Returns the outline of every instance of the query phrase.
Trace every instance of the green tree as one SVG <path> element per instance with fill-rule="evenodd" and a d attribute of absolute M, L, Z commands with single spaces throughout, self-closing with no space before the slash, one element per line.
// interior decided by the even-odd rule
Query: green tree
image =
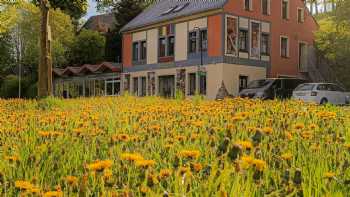
<path fill-rule="evenodd" d="M 15 10 L 16 10 L 15 4 L 11 1 L 7 0 L 0 0 L 0 36 L 4 33 L 8 31 L 12 26 L 17 17 Z"/>
<path fill-rule="evenodd" d="M 73 43 L 71 56 L 72 54 L 72 61 L 77 64 L 83 64 L 87 63 L 94 64 L 99 62 L 103 60 L 104 59 L 105 45 L 106 41 L 104 36 L 97 32 L 89 30 L 82 30 Z"/>
<path fill-rule="evenodd" d="M 122 45 L 122 36 L 120 32 L 121 28 L 124 26 L 139 14 L 147 7 L 151 4 L 157 0 L 103 0 L 97 1 L 98 9 L 101 11 L 111 11 L 115 14 L 116 22 L 115 27 L 112 31 L 107 33 L 106 38 L 107 42 L 106 43 L 106 60 L 116 62 L 121 61 L 122 53 L 121 47 Z"/>
<path fill-rule="evenodd" d="M 87 0 L 33 0 L 33 3 L 40 7 L 41 15 L 41 21 L 40 44 L 40 60 L 38 72 L 38 97 L 46 97 L 52 95 L 52 70 L 51 45 L 51 41 L 49 21 L 49 13 L 50 9 L 60 9 L 72 16 L 74 18 L 78 18 L 82 16 L 86 12 L 88 4 L 87 5 Z"/>
<path fill-rule="evenodd" d="M 345 85 L 350 90 L 350 82 L 349 78 L 350 74 L 350 49 L 349 45 L 350 41 L 350 1 L 343 1 L 338 3 L 335 12 L 329 14 L 323 17 L 319 21 L 320 28 L 316 35 L 316 41 L 317 47 L 320 53 L 319 55 L 323 56 L 329 63 L 331 67 L 334 71 L 339 81 Z"/>

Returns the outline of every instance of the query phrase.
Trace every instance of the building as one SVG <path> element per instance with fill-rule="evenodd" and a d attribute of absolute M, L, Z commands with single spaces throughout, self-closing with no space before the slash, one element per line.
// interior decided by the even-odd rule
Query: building
<path fill-rule="evenodd" d="M 167 97 L 173 97 L 178 91 L 187 96 L 193 96 L 196 91 L 211 99 L 215 99 L 220 89 L 226 89 L 229 94 L 237 95 L 240 89 L 245 87 L 249 81 L 267 77 L 308 77 L 310 63 L 309 58 L 314 40 L 313 32 L 317 30 L 318 25 L 307 9 L 304 0 L 188 0 L 163 0 L 152 5 L 130 22 L 122 29 L 123 37 L 123 58 L 122 91 L 128 91 L 138 96 L 155 95 Z"/>
<path fill-rule="evenodd" d="M 79 67 L 69 67 L 62 69 L 57 68 L 53 69 L 54 81 L 54 94 L 56 97 L 73 98 L 81 97 L 106 96 L 113 96 L 120 95 L 120 91 L 121 83 L 120 79 L 121 65 L 119 64 L 108 62 L 103 62 L 103 63 L 95 65 L 86 64 Z"/>
<path fill-rule="evenodd" d="M 108 14 L 104 14 L 93 16 L 90 17 L 81 28 L 81 29 L 85 29 L 99 32 L 103 34 L 105 34 L 115 29 L 115 25 L 116 21 L 115 17 L 113 13 L 106 13 Z"/>

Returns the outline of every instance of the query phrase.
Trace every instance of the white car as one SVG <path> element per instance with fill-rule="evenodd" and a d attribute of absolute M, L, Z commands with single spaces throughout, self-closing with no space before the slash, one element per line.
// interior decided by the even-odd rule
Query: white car
<path fill-rule="evenodd" d="M 320 104 L 324 104 L 329 103 L 337 105 L 340 105 L 349 104 L 350 100 L 349 96 L 346 93 L 344 89 L 335 84 L 329 83 L 306 83 L 298 86 L 293 92 L 293 99 L 297 99 L 302 100 L 306 102 L 312 102 Z"/>

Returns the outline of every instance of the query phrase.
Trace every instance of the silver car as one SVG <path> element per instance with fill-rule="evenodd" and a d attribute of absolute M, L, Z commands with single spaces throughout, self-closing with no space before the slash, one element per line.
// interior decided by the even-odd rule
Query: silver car
<path fill-rule="evenodd" d="M 332 83 L 307 83 L 299 85 L 293 92 L 293 94 L 292 98 L 302 100 L 306 102 L 311 102 L 321 104 L 332 103 L 330 104 L 340 105 L 349 104 L 350 100 L 349 96 L 346 93 L 344 89 L 337 85 Z"/>

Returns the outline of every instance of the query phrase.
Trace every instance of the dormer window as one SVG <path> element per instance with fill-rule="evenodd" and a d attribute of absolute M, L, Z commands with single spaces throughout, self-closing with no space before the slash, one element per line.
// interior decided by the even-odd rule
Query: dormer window
<path fill-rule="evenodd" d="M 162 13 L 161 15 L 165 15 L 169 14 L 179 6 L 175 6 L 173 7 L 172 7 Z"/>
<path fill-rule="evenodd" d="M 161 15 L 165 15 L 178 12 L 182 11 L 183 9 L 187 7 L 190 3 L 188 3 L 181 5 L 177 5 L 170 8 L 162 13 Z"/>

